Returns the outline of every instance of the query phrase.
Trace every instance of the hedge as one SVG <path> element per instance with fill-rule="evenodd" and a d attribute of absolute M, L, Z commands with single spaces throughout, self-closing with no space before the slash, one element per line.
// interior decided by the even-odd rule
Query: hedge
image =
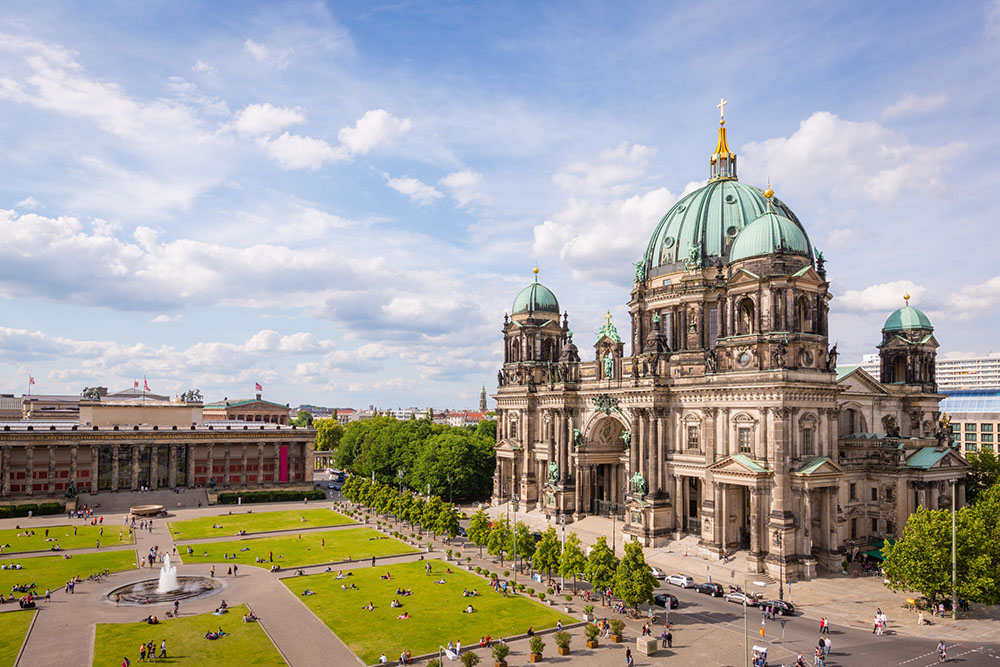
<path fill-rule="evenodd" d="M 219 493 L 218 504 L 237 504 L 242 497 L 242 503 L 256 503 L 296 501 L 304 499 L 317 500 L 322 500 L 326 498 L 325 492 L 318 490 L 299 491 L 291 490 L 277 490 L 273 491 L 253 491 L 240 493 L 236 492 Z"/>
<path fill-rule="evenodd" d="M 45 502 L 40 505 L 33 503 L 27 503 L 14 506 L 15 505 L 0 506 L 0 518 L 26 517 L 30 511 L 34 516 L 59 514 L 65 511 L 65 505 L 58 502 Z"/>

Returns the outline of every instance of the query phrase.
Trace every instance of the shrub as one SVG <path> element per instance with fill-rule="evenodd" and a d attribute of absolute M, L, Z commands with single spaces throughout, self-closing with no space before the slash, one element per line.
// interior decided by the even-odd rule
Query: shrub
<path fill-rule="evenodd" d="M 564 631 L 560 631 L 554 634 L 554 640 L 557 647 L 564 649 L 569 649 L 571 641 L 571 636 L 569 632 Z"/>
<path fill-rule="evenodd" d="M 546 593 L 550 595 L 554 594 L 555 590 L 551 587 L 549 587 L 546 589 Z"/>
<path fill-rule="evenodd" d="M 466 653 L 461 656 L 461 662 L 464 667 L 473 667 L 479 664 L 480 660 L 479 656 L 471 651 Z"/>
<path fill-rule="evenodd" d="M 471 563 L 471 557 L 466 557 L 465 559 L 467 563 Z"/>
<path fill-rule="evenodd" d="M 39 514 L 45 515 L 61 514 L 64 510 L 64 505 L 57 502 L 46 502 L 39 505 Z"/>
<path fill-rule="evenodd" d="M 302 491 L 290 490 L 269 491 L 224 492 L 219 494 L 217 503 L 222 504 L 237 504 L 242 497 L 242 503 L 255 503 L 297 501 L 305 498 L 311 500 L 321 500 L 326 498 L 325 492 L 318 490 Z"/>
<path fill-rule="evenodd" d="M 617 619 L 611 619 L 609 622 L 612 634 L 617 635 L 621 635 L 624 629 L 625 625 L 624 621 Z"/>
<path fill-rule="evenodd" d="M 584 628 L 584 633 L 586 637 L 590 642 L 596 640 L 600 632 L 599 628 L 593 623 L 588 623 Z"/>
<path fill-rule="evenodd" d="M 594 605 L 589 604 L 584 606 L 584 612 L 587 614 L 593 614 L 595 608 Z"/>
<path fill-rule="evenodd" d="M 510 652 L 510 647 L 504 643 L 496 643 L 492 649 L 492 655 L 495 661 L 501 662 L 505 661 Z"/>
<path fill-rule="evenodd" d="M 474 569 L 474 570 L 477 574 L 481 574 L 482 573 L 482 569 L 480 566 L 476 566 Z"/>
<path fill-rule="evenodd" d="M 507 570 L 506 569 L 503 573 L 504 578 L 508 578 L 510 574 L 511 573 Z"/>
<path fill-rule="evenodd" d="M 453 552 L 451 549 L 449 549 L 445 551 L 447 555 L 450 559 L 453 553 Z"/>
<path fill-rule="evenodd" d="M 498 579 L 498 575 L 496 573 L 490 572 L 489 573 L 489 578 L 492 580 L 496 580 Z"/>
<path fill-rule="evenodd" d="M 517 590 L 523 592 L 525 589 L 525 584 L 521 583 L 520 583 L 518 584 L 517 585 Z"/>
<path fill-rule="evenodd" d="M 565 595 L 564 597 L 566 602 L 571 602 L 572 600 L 572 595 Z"/>
<path fill-rule="evenodd" d="M 526 589 L 528 590 L 529 596 L 534 596 L 535 592 L 535 589 L 532 587 L 530 587 Z"/>
<path fill-rule="evenodd" d="M 542 601 L 544 601 L 546 596 L 546 594 L 540 592 L 538 595 L 538 599 Z"/>
<path fill-rule="evenodd" d="M 530 652 L 536 654 L 542 654 L 545 644 L 541 637 L 536 635 L 530 639 L 529 644 Z"/>
<path fill-rule="evenodd" d="M 423 536 L 419 535 L 415 538 L 419 541 L 422 541 L 422 537 Z"/>
<path fill-rule="evenodd" d="M 460 552 L 456 551 L 454 552 L 454 556 L 456 559 L 460 559 L 462 557 Z"/>
<path fill-rule="evenodd" d="M 432 659 L 427 663 L 427 667 L 442 667 L 441 662 L 440 660 L 436 659 Z"/>
<path fill-rule="evenodd" d="M 8 518 L 14 515 L 14 506 L 2 506 L 0 509 L 0 518 Z"/>
<path fill-rule="evenodd" d="M 34 514 L 38 514 L 38 505 L 33 503 L 29 503 L 27 504 L 20 504 L 15 507 L 14 515 L 20 517 L 27 516 L 29 511 Z"/>

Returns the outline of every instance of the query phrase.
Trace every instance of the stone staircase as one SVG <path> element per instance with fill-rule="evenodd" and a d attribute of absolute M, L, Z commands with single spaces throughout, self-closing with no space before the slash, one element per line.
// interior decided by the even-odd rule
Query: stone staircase
<path fill-rule="evenodd" d="M 143 505 L 163 505 L 167 512 L 178 509 L 178 503 L 185 508 L 197 508 L 199 501 L 203 507 L 208 505 L 208 497 L 206 489 L 181 489 L 178 494 L 169 489 L 160 489 L 153 491 L 144 492 L 130 491 L 120 491 L 116 492 L 104 491 L 100 492 L 96 495 L 82 495 L 77 500 L 78 506 L 85 504 L 97 508 L 98 514 L 127 514 L 132 506 Z"/>

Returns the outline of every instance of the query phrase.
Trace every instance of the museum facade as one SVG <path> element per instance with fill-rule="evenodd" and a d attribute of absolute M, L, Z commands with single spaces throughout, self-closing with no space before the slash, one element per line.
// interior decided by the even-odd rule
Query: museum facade
<path fill-rule="evenodd" d="M 692 533 L 712 555 L 745 548 L 751 571 L 806 578 L 820 569 L 838 569 L 843 552 L 897 535 L 916 506 L 938 507 L 964 500 L 965 460 L 950 445 L 950 426 L 940 411 L 933 370 L 937 345 L 929 318 L 908 303 L 888 317 L 882 332 L 880 378 L 874 378 L 858 368 L 838 369 L 836 347 L 829 344 L 828 317 L 831 298 L 824 256 L 813 247 L 801 221 L 772 191 L 744 184 L 737 179 L 737 156 L 729 149 L 723 119 L 707 185 L 681 198 L 659 222 L 633 274 L 627 340 L 620 335 L 608 312 L 590 349 L 579 349 L 555 295 L 535 279 L 515 297 L 511 313 L 503 318 L 503 365 L 498 373 L 496 465 L 493 500 L 572 519 L 591 514 L 613 514 L 623 519 L 625 533 L 651 546 Z"/>

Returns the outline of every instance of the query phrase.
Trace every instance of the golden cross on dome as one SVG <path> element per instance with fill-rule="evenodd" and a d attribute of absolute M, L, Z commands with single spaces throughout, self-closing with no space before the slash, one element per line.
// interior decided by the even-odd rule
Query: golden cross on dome
<path fill-rule="evenodd" d="M 724 124 L 724 106 L 729 103 L 723 98 L 720 99 L 720 103 L 716 107 L 720 109 L 720 124 Z"/>
<path fill-rule="evenodd" d="M 610 325 L 611 317 L 612 317 L 610 311 L 611 310 L 607 310 L 605 316 L 606 326 Z"/>

